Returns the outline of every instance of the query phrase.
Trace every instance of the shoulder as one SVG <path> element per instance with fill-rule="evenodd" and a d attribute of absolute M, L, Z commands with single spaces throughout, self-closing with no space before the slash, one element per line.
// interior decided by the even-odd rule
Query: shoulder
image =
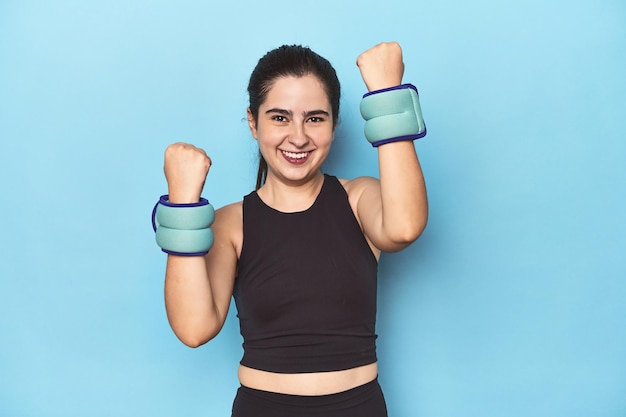
<path fill-rule="evenodd" d="M 362 230 L 365 237 L 376 259 L 380 257 L 380 250 L 375 246 L 366 232 L 369 220 L 371 223 L 371 213 L 377 211 L 379 206 L 376 204 L 376 200 L 370 196 L 380 193 L 380 184 L 379 180 L 373 177 L 365 176 L 361 176 L 350 180 L 346 179 L 339 179 L 339 181 L 346 191 L 349 203 L 353 213 Z"/>
<path fill-rule="evenodd" d="M 380 191 L 380 184 L 379 180 L 373 177 L 366 176 L 362 176 L 351 179 L 339 179 L 339 181 L 347 193 L 349 202 L 352 209 L 359 222 L 361 222 L 359 211 L 359 207 L 362 207 L 361 200 L 366 201 L 370 200 L 372 195 L 376 196 Z"/>
<path fill-rule="evenodd" d="M 345 190 L 348 195 L 349 200 L 352 202 L 357 202 L 363 194 L 363 192 L 373 187 L 379 187 L 380 184 L 378 179 L 368 176 L 362 176 L 351 179 L 339 179 L 339 181 Z"/>
<path fill-rule="evenodd" d="M 224 206 L 220 208 L 215 211 L 215 218 L 214 227 L 218 227 L 223 230 L 227 230 L 241 228 L 243 223 L 243 201 L 232 203 Z"/>
<path fill-rule="evenodd" d="M 242 214 L 243 210 L 243 204 L 242 200 L 237 202 L 233 203 L 223 206 L 215 211 L 216 217 L 230 218 L 235 217 Z"/>
<path fill-rule="evenodd" d="M 232 203 L 220 208 L 215 211 L 215 220 L 212 226 L 215 236 L 216 241 L 233 247 L 237 253 L 240 253 L 243 240 L 243 201 Z"/>

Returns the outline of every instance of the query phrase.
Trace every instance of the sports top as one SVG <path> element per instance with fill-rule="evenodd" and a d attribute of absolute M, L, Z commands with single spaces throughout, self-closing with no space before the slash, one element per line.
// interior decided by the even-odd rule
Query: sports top
<path fill-rule="evenodd" d="M 280 373 L 324 372 L 348 369 L 376 362 L 376 335 L 375 331 L 377 276 L 377 262 L 350 207 L 346 191 L 336 177 L 325 175 L 323 186 L 313 205 L 302 212 L 284 213 L 267 206 L 254 191 L 243 198 L 243 244 L 234 291 L 243 342 L 244 354 L 240 364 L 251 368 Z"/>

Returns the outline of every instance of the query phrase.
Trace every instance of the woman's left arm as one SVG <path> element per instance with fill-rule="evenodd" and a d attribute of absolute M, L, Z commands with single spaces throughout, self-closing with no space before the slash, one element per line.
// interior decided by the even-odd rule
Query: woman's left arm
<path fill-rule="evenodd" d="M 418 238 L 426 226 L 428 214 L 428 207 L 426 189 L 422 171 L 413 141 L 408 140 L 389 143 L 378 146 L 378 156 L 380 180 L 365 177 L 355 180 L 354 188 L 357 192 L 356 212 L 365 234 L 372 244 L 382 251 L 389 252 L 400 251 Z M 356 62 L 369 92 L 400 85 L 404 71 L 401 47 L 397 42 L 379 44 L 360 55 Z"/>

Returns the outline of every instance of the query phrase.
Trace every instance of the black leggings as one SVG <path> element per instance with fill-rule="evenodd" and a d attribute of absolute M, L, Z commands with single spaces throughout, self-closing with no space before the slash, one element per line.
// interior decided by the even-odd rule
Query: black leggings
<path fill-rule="evenodd" d="M 368 383 L 340 393 L 317 396 L 303 396 L 283 394 L 257 390 L 242 386 L 238 390 L 234 402 L 231 417 L 365 417 L 387 417 L 386 404 L 378 381 L 376 379 Z"/>

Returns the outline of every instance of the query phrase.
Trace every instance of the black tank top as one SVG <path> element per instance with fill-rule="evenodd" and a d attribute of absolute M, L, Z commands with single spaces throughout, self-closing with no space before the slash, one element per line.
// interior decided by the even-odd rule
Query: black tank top
<path fill-rule="evenodd" d="M 323 372 L 348 369 L 376 362 L 376 335 L 375 331 L 377 276 L 377 261 L 368 244 L 352 211 L 345 190 L 336 177 L 325 175 L 323 186 L 313 205 L 303 212 L 283 213 L 269 207 L 253 192 L 243 199 L 243 244 L 234 291 L 243 342 L 244 354 L 240 364 L 256 369 L 281 373 Z"/>

